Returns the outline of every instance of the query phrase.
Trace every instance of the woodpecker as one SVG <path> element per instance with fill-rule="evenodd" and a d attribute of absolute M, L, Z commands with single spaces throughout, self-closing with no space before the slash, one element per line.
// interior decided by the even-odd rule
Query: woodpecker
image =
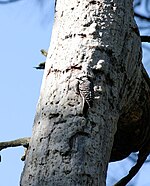
<path fill-rule="evenodd" d="M 77 83 L 76 88 L 76 92 L 78 95 L 79 93 L 82 98 L 83 102 L 83 114 L 87 115 L 86 114 L 89 108 L 91 108 L 93 106 L 94 92 L 94 87 L 93 83 L 90 79 L 89 77 L 85 76 L 81 77 L 76 79 L 78 80 Z"/>

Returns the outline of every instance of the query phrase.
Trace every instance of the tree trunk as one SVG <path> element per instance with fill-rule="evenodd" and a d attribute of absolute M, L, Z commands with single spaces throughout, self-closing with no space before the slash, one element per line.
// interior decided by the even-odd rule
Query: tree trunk
<path fill-rule="evenodd" d="M 51 44 L 49 50 L 38 104 L 33 129 L 33 133 L 27 155 L 23 172 L 21 178 L 21 186 L 26 186 L 30 185 L 35 186 L 72 186 L 77 185 L 86 186 L 105 186 L 107 167 L 109 161 L 115 133 L 117 129 L 117 124 L 120 116 L 127 108 L 132 108 L 139 98 L 137 93 L 141 83 L 141 43 L 140 38 L 137 32 L 137 27 L 133 18 L 132 0 L 124 0 L 120 1 L 112 0 L 62 0 L 57 2 Z M 89 101 L 93 102 L 93 106 L 89 106 Z M 81 87 L 83 81 L 86 85 Z M 94 91 L 91 85 L 94 84 Z M 94 93 L 94 98 L 90 95 Z"/>

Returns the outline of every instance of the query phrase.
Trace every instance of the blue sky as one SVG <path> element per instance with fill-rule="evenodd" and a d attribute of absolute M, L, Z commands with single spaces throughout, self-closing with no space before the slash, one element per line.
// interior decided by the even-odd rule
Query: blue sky
<path fill-rule="evenodd" d="M 19 2 L 8 5 L 0 5 L 0 62 L 1 66 L 0 71 L 0 104 L 1 102 L 0 111 L 0 141 L 4 141 L 16 139 L 22 137 L 31 136 L 34 117 L 37 103 L 40 91 L 40 89 L 43 72 L 35 70 L 33 67 L 46 59 L 39 53 L 41 48 L 48 49 L 49 46 L 53 19 L 54 6 L 52 1 L 46 1 L 42 8 L 35 0 L 30 1 L 24 0 Z M 24 152 L 23 148 L 9 148 L 0 152 L 3 161 L 0 164 L 0 186 L 15 186 L 19 185 L 19 179 L 23 167 L 23 163 L 20 159 Z"/>
<path fill-rule="evenodd" d="M 52 1 L 44 0 L 43 6 L 37 3 L 37 0 L 28 1 L 26 0 L 21 0 L 23 1 L 8 5 L 0 5 L 0 62 L 1 66 L 0 71 L 0 83 L 1 87 L 0 96 L 0 101 L 1 105 L 0 110 L 1 117 L 0 118 L 0 141 L 6 141 L 16 139 L 22 137 L 31 136 L 33 122 L 40 90 L 43 72 L 35 70 L 33 67 L 46 59 L 40 53 L 40 48 L 48 49 L 49 45 L 53 21 L 54 4 Z M 24 164 L 20 159 L 24 152 L 22 146 L 17 148 L 9 148 L 0 152 L 3 161 L 0 164 L 0 186 L 15 186 L 19 185 L 20 174 L 21 174 Z M 117 164 L 110 167 L 112 178 L 116 170 L 121 172 L 119 168 L 129 170 L 129 168 L 124 168 L 125 163 L 123 162 L 121 166 Z M 143 169 L 144 173 L 144 179 L 148 184 L 149 175 L 145 174 L 148 170 Z M 141 186 L 140 180 L 143 176 L 138 178 L 140 183 L 135 186 Z M 147 62 L 145 64 L 148 69 L 149 65 Z M 124 175 L 124 170 L 122 176 L 120 172 L 120 178 Z"/>

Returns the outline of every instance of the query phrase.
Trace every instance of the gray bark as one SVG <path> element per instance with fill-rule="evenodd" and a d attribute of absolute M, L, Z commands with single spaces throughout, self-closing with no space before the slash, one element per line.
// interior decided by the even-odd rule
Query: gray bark
<path fill-rule="evenodd" d="M 110 158 L 115 133 L 117 129 L 117 124 L 120 116 L 125 112 L 126 108 L 133 108 L 140 96 L 135 96 L 140 90 L 140 86 L 142 79 L 141 66 L 141 43 L 140 38 L 136 31 L 137 27 L 133 17 L 132 0 L 101 0 L 97 1 L 89 0 L 62 0 L 57 2 L 51 44 L 48 53 L 44 75 L 33 128 L 33 132 L 24 167 L 20 182 L 21 186 L 51 186 L 53 185 L 60 186 L 64 185 L 69 186 L 79 185 L 83 186 L 87 185 L 92 186 L 105 186 L 105 182 L 108 163 Z M 93 107 L 88 109 L 85 115 L 83 108 L 85 103 L 81 95 L 76 92 L 75 88 L 77 84 L 78 78 L 85 76 L 89 78 L 94 84 L 94 94 Z"/>

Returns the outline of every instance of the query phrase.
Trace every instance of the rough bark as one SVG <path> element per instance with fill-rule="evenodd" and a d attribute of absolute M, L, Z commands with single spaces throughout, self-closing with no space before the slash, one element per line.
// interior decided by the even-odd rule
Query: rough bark
<path fill-rule="evenodd" d="M 132 0 L 101 0 L 97 1 L 89 0 L 62 0 L 57 2 L 52 37 L 45 68 L 41 91 L 33 128 L 33 133 L 27 155 L 23 172 L 21 178 L 21 186 L 50 186 L 54 185 L 58 186 L 67 185 L 65 186 L 75 185 L 104 186 L 105 182 L 108 163 L 109 161 L 115 133 L 117 129 L 117 124 L 120 117 L 124 114 L 126 110 L 132 110 L 139 99 L 140 86 L 142 81 L 141 48 L 141 44 L 140 37 L 137 32 L 137 27 L 133 17 Z M 89 78 L 94 84 L 94 96 L 93 107 L 88 109 L 85 115 L 83 108 L 85 103 L 81 95 L 76 93 L 76 88 L 78 78 L 85 76 Z"/>

